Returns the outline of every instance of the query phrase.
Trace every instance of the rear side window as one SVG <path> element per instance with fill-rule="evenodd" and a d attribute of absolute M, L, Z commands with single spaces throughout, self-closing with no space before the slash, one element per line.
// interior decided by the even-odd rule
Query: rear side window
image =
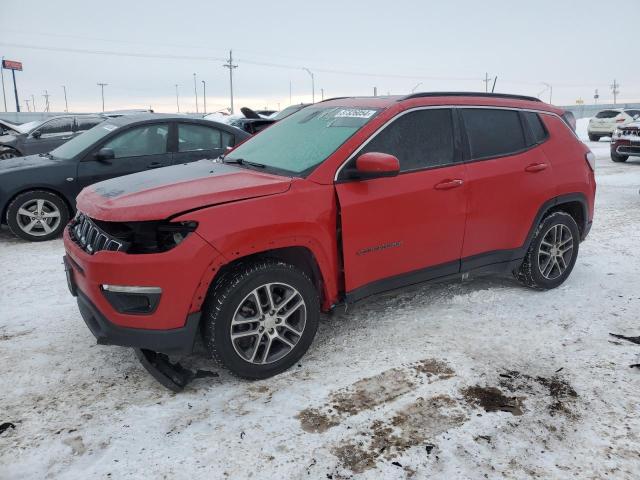
<path fill-rule="evenodd" d="M 524 150 L 527 146 L 525 140 L 524 134 L 518 111 L 512 110 L 488 109 L 462 109 L 462 115 L 470 147 L 471 159 L 478 159 L 502 156 Z"/>
<path fill-rule="evenodd" d="M 613 110 L 604 110 L 602 111 L 597 113 L 595 117 L 595 118 L 604 119 L 613 118 L 617 116 L 620 112 Z"/>
<path fill-rule="evenodd" d="M 428 109 L 408 113 L 398 118 L 380 132 L 361 150 L 360 154 L 371 152 L 387 153 L 396 156 L 400 163 L 400 171 L 406 171 L 451 164 L 454 162 L 455 155 L 452 113 L 451 109 Z"/>
<path fill-rule="evenodd" d="M 42 138 L 45 138 L 53 136 L 58 136 L 70 134 L 72 133 L 73 127 L 72 117 L 62 117 L 53 119 L 42 125 L 38 130 L 40 131 Z"/>
<path fill-rule="evenodd" d="M 88 130 L 101 123 L 106 119 L 99 117 L 76 117 L 77 131 L 82 132 Z"/>
<path fill-rule="evenodd" d="M 528 145 L 530 146 L 539 144 L 545 141 L 547 137 L 547 133 L 543 123 L 540 117 L 537 113 L 533 112 L 522 112 L 526 123 L 528 125 L 529 133 Z"/>

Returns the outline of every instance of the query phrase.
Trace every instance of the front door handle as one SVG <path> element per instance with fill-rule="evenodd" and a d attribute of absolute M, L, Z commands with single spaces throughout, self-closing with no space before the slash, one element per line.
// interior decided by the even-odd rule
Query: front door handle
<path fill-rule="evenodd" d="M 539 172 L 546 169 L 548 164 L 544 163 L 534 163 L 529 165 L 525 168 L 526 173 L 527 172 L 531 172 L 532 173 Z"/>
<path fill-rule="evenodd" d="M 163 166 L 163 164 L 159 162 L 153 162 L 149 164 L 148 163 L 147 168 L 153 169 L 154 168 L 158 168 Z"/>
<path fill-rule="evenodd" d="M 464 181 L 460 179 L 455 179 L 451 180 L 447 179 L 435 185 L 434 188 L 437 190 L 447 190 L 459 187 L 463 185 Z"/>

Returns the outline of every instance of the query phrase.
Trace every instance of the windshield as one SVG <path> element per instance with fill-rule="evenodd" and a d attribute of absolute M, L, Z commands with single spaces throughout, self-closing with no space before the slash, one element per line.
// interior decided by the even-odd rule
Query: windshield
<path fill-rule="evenodd" d="M 45 122 L 43 121 L 32 121 L 30 122 L 29 122 L 18 125 L 13 126 L 12 128 L 20 133 L 28 133 L 35 128 Z"/>
<path fill-rule="evenodd" d="M 274 124 L 259 134 L 239 146 L 225 157 L 225 161 L 241 160 L 250 163 L 259 164 L 289 173 L 300 174 L 320 164 L 350 137 L 372 119 L 380 110 L 375 108 L 309 106 Z"/>
<path fill-rule="evenodd" d="M 65 160 L 68 160 L 74 157 L 119 127 L 108 122 L 106 123 L 102 123 L 77 136 L 50 152 L 53 157 Z"/>

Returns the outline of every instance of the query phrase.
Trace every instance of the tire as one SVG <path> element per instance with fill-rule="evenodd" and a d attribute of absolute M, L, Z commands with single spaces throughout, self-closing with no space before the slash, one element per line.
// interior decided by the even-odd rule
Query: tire
<path fill-rule="evenodd" d="M 525 258 L 515 276 L 520 282 L 529 287 L 544 290 L 555 288 L 562 284 L 569 276 L 575 264 L 579 250 L 580 234 L 577 224 L 573 217 L 567 213 L 558 211 L 550 214 L 543 219 L 536 230 Z M 555 250 L 560 245 L 561 251 Z M 558 239 L 557 233 L 561 233 Z M 556 238 L 557 242 L 552 241 Z M 564 250 L 564 254 L 560 253 Z"/>
<path fill-rule="evenodd" d="M 625 155 L 620 155 L 616 153 L 612 152 L 611 153 L 611 160 L 614 162 L 618 163 L 625 162 L 628 160 L 629 156 Z"/>
<path fill-rule="evenodd" d="M 593 134 L 589 133 L 588 136 L 589 140 L 591 141 L 595 141 L 595 142 L 599 141 L 601 137 L 598 135 Z"/>
<path fill-rule="evenodd" d="M 279 374 L 294 365 L 310 347 L 317 330 L 320 308 L 318 292 L 307 275 L 293 266 L 279 261 L 266 259 L 261 261 L 241 265 L 221 278 L 210 292 L 205 303 L 201 325 L 205 346 L 215 361 L 235 375 L 246 379 L 263 379 Z M 271 293 L 272 303 L 268 304 L 267 289 Z M 232 340 L 232 334 L 237 336 Z"/>
<path fill-rule="evenodd" d="M 3 160 L 12 158 L 20 156 L 15 150 L 9 149 L 4 150 L 0 151 L 0 160 Z"/>
<path fill-rule="evenodd" d="M 12 200 L 7 209 L 7 224 L 14 235 L 29 241 L 46 241 L 58 236 L 69 221 L 69 208 L 61 197 L 49 191 L 35 190 L 20 194 Z"/>

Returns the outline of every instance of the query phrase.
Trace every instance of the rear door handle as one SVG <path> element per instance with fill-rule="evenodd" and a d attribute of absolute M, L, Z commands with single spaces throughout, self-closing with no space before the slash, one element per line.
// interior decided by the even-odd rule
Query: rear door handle
<path fill-rule="evenodd" d="M 445 180 L 435 185 L 434 188 L 437 190 L 447 190 L 459 187 L 463 185 L 464 181 L 460 179 L 455 179 L 451 180 Z"/>
<path fill-rule="evenodd" d="M 541 171 L 546 169 L 548 164 L 544 163 L 535 163 L 527 166 L 525 169 L 526 172 L 531 172 L 533 173 Z"/>
<path fill-rule="evenodd" d="M 151 168 L 158 168 L 163 166 L 163 164 L 159 162 L 153 162 L 149 164 L 148 163 L 147 168 L 153 169 Z"/>

